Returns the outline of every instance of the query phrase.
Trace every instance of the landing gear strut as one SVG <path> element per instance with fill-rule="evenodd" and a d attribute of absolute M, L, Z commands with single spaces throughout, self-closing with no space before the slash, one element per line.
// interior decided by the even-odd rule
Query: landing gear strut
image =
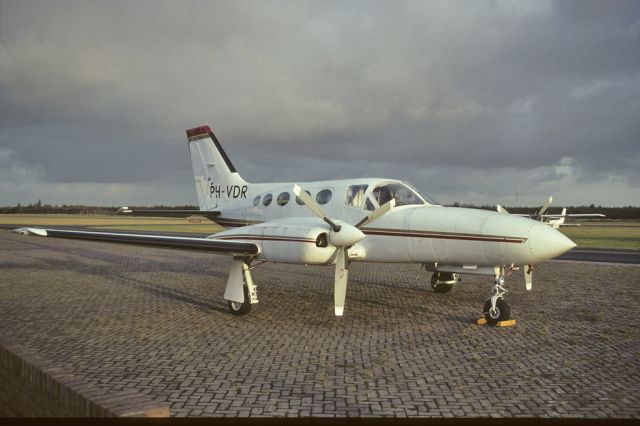
<path fill-rule="evenodd" d="M 484 301 L 483 310 L 486 321 L 490 324 L 496 324 L 501 321 L 506 321 L 510 319 L 510 308 L 508 304 L 504 299 L 504 295 L 507 291 L 504 287 L 504 267 L 495 267 L 495 274 L 494 285 L 492 289 L 492 296 Z"/>

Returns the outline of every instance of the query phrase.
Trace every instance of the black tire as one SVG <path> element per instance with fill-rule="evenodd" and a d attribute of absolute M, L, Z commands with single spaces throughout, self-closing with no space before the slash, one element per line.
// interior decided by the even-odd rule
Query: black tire
<path fill-rule="evenodd" d="M 450 291 L 453 287 L 453 285 L 451 284 L 432 284 L 432 286 L 433 290 L 437 293 L 446 293 Z"/>
<path fill-rule="evenodd" d="M 487 299 L 484 304 L 483 309 L 486 321 L 490 324 L 496 324 L 501 321 L 506 321 L 510 319 L 510 308 L 508 304 L 504 299 L 501 298 L 496 301 L 496 311 L 493 315 L 490 313 L 491 305 L 491 300 Z"/>
<path fill-rule="evenodd" d="M 249 296 L 248 291 L 248 287 L 243 285 L 244 293 L 244 302 L 240 304 L 236 302 L 231 301 L 227 301 L 228 303 L 228 308 L 231 313 L 236 316 L 240 316 L 248 314 L 251 310 L 252 305 L 251 305 Z"/>
<path fill-rule="evenodd" d="M 446 293 L 450 291 L 453 287 L 453 284 L 450 284 L 439 282 L 440 273 L 435 271 L 433 275 L 432 273 L 431 281 L 431 285 L 433 290 L 437 293 Z"/>

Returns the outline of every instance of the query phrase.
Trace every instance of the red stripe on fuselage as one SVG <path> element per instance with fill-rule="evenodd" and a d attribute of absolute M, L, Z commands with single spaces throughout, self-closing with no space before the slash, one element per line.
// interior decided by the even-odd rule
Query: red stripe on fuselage
<path fill-rule="evenodd" d="M 363 229 L 362 232 L 366 235 L 393 236 L 411 238 L 449 239 L 452 240 L 479 241 L 493 242 L 516 243 L 521 244 L 527 240 L 523 238 L 513 237 L 488 236 L 473 234 L 456 234 L 434 233 L 419 231 L 387 230 L 369 229 Z"/>
<path fill-rule="evenodd" d="M 445 239 L 452 240 L 473 241 L 496 242 L 504 243 L 521 244 L 528 240 L 527 238 L 506 236 L 471 234 L 466 234 L 444 233 L 425 231 L 409 230 L 374 228 L 363 228 L 362 231 L 365 235 L 390 236 L 396 237 L 415 238 Z M 254 222 L 250 223 L 242 220 L 219 218 L 215 218 L 215 222 L 225 227 L 241 227 L 261 223 L 263 222 Z"/>

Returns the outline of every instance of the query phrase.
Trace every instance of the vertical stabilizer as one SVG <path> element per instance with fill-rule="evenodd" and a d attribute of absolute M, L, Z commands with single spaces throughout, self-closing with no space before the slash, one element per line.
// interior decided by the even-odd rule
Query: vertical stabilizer
<path fill-rule="evenodd" d="M 186 130 L 188 140 L 199 206 L 200 210 L 209 210 L 219 208 L 228 202 L 245 198 L 248 187 L 247 183 L 238 173 L 209 126 L 206 125 Z"/>

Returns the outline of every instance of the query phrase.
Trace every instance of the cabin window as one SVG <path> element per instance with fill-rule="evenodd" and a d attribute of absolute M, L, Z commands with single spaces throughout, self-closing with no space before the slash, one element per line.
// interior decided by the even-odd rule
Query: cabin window
<path fill-rule="evenodd" d="M 253 201 L 253 205 L 255 206 L 259 206 L 258 205 L 260 201 L 260 196 L 256 196 Z"/>
<path fill-rule="evenodd" d="M 364 207 L 365 201 L 365 193 L 368 187 L 365 183 L 361 185 L 352 185 L 348 187 L 347 193 L 346 204 L 351 207 L 360 208 Z"/>
<path fill-rule="evenodd" d="M 289 202 L 290 198 L 290 194 L 287 192 L 283 192 L 279 194 L 277 198 L 277 204 L 280 206 L 284 206 Z"/>
<path fill-rule="evenodd" d="M 332 196 L 332 191 L 329 189 L 325 189 L 321 191 L 316 195 L 316 201 L 320 204 L 326 204 L 331 200 Z"/>
<path fill-rule="evenodd" d="M 263 205 L 266 206 L 270 205 L 271 202 L 273 197 L 272 194 L 268 194 L 264 196 L 263 201 Z"/>
<path fill-rule="evenodd" d="M 389 183 L 375 188 L 372 192 L 379 205 L 384 205 L 392 199 L 395 199 L 396 206 L 422 204 L 424 203 L 417 193 L 410 188 L 400 183 Z"/>
<path fill-rule="evenodd" d="M 304 202 L 301 199 L 296 196 L 296 202 L 297 204 L 302 206 L 303 204 L 304 206 Z M 305 190 L 305 191 L 310 197 L 311 193 L 309 191 Z"/>

